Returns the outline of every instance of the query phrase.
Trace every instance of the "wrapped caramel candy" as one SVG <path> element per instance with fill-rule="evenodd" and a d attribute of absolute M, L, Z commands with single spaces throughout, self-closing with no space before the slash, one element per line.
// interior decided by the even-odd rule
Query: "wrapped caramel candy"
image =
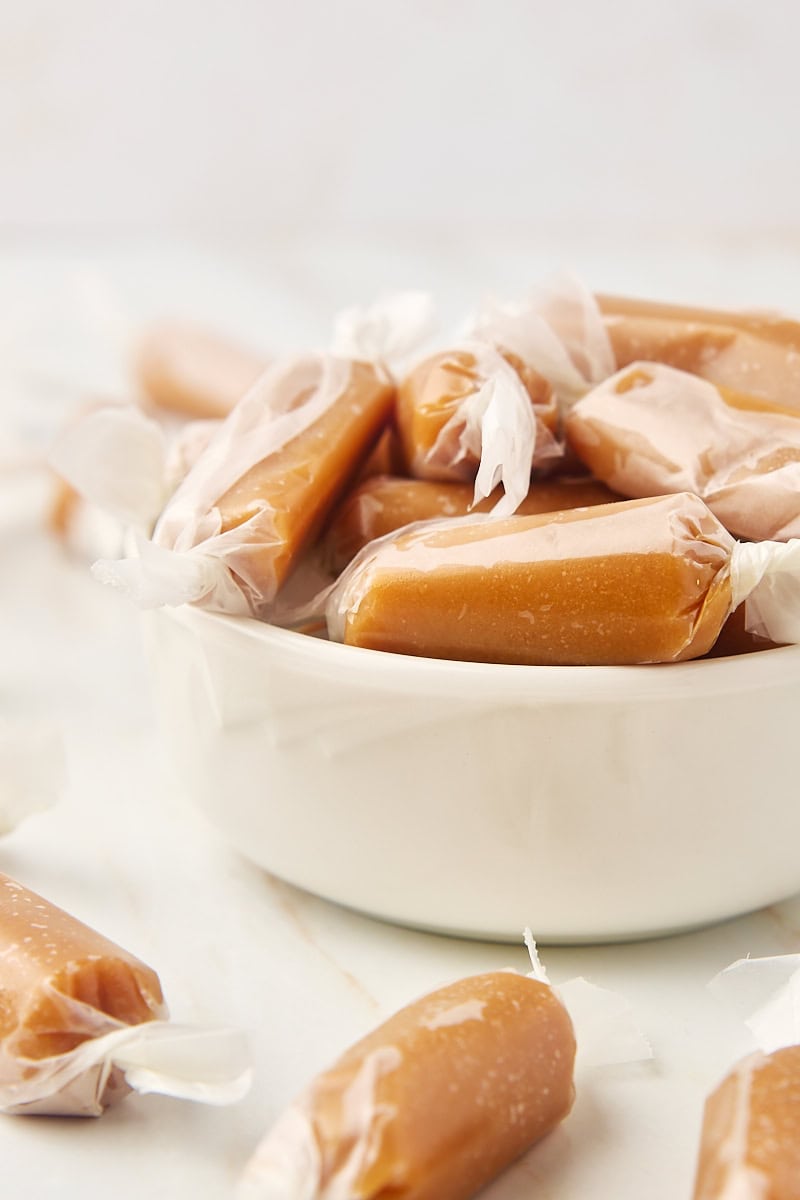
<path fill-rule="evenodd" d="M 167 1012 L 157 974 L 133 956 L 7 876 L 0 874 L 0 959 L 3 965 L 0 1017 L 0 1112 L 95 1115 L 133 1088 L 222 1103 L 241 1097 L 250 1082 L 239 1034 L 185 1029 L 165 1023 Z"/>
<path fill-rule="evenodd" d="M 193 601 L 222 612 L 263 614 L 375 443 L 390 415 L 395 391 L 384 368 L 323 355 L 284 362 L 268 370 L 219 428 L 165 508 L 156 525 L 151 542 L 139 541 L 140 559 L 97 565 L 96 572 L 102 579 L 130 589 L 144 607 Z"/>
<path fill-rule="evenodd" d="M 226 416 L 268 366 L 262 357 L 223 337 L 189 323 L 176 321 L 163 321 L 149 328 L 140 340 L 133 362 L 134 374 L 148 402 L 158 409 L 192 418 L 220 418 Z"/>
<path fill-rule="evenodd" d="M 249 1165 L 239 1193 L 241 1200 L 278 1197 L 287 1200 L 316 1200 L 336 1196 L 373 1200 L 392 1194 L 414 1200 L 466 1200 L 566 1117 L 573 1103 L 574 1034 L 568 1013 L 547 983 L 511 972 L 497 972 L 468 978 L 438 990 L 403 1009 L 346 1052 L 297 1099 L 263 1141 Z"/>
<path fill-rule="evenodd" d="M 553 392 L 546 380 L 513 356 L 506 356 L 490 345 L 476 342 L 431 356 L 409 374 L 398 390 L 397 423 L 407 467 L 414 477 L 445 481 L 474 481 L 484 452 L 483 424 L 490 401 L 503 406 L 505 419 L 515 423 L 515 439 L 531 440 L 526 469 L 528 477 L 533 465 L 559 456 L 559 448 L 554 436 L 558 421 L 558 409 Z"/>
<path fill-rule="evenodd" d="M 800 1045 L 791 1045 L 768 1054 L 758 1051 L 741 1061 L 706 1101 L 694 1200 L 783 1200 L 796 1200 L 800 1193 Z"/>
<path fill-rule="evenodd" d="M 574 450 L 596 476 L 623 495 L 637 497 L 691 490 L 702 497 L 721 522 L 738 537 L 781 540 L 800 536 L 800 412 L 717 387 L 688 373 L 659 364 L 637 363 L 602 383 L 574 406 L 566 421 L 567 436 Z"/>
<path fill-rule="evenodd" d="M 421 523 L 367 547 L 342 575 L 327 604 L 330 637 L 358 646 L 432 657 L 506 663 L 594 665 L 675 662 L 705 654 L 714 643 L 727 616 L 747 597 L 749 629 L 778 641 L 800 641 L 800 542 L 738 545 L 698 496 L 683 493 L 543 515 L 497 519 L 475 517 Z"/>
<path fill-rule="evenodd" d="M 592 295 L 573 279 L 559 279 L 518 305 L 486 305 L 476 319 L 465 342 L 426 360 L 405 379 L 398 392 L 397 423 L 409 471 L 417 477 L 443 481 L 475 481 L 475 501 L 488 497 L 501 482 L 506 494 L 496 507 L 498 516 L 513 512 L 527 493 L 532 467 L 553 466 L 564 454 L 558 436 L 560 409 L 615 370 L 610 344 Z"/>
<path fill-rule="evenodd" d="M 368 543 L 411 523 L 440 517 L 466 515 L 469 511 L 488 512 L 495 502 L 494 497 L 486 498 L 473 507 L 473 489 L 469 485 L 399 478 L 386 475 L 377 475 L 356 486 L 337 511 L 326 534 L 327 559 L 336 574 Z M 519 516 L 611 502 L 619 498 L 604 485 L 590 480 L 541 480 L 533 484 L 516 511 Z"/>
<path fill-rule="evenodd" d="M 637 361 L 660 362 L 700 376 L 713 384 L 794 408 L 800 408 L 800 323 L 778 315 L 754 312 L 727 312 L 600 295 L 597 299 L 620 369 Z"/>

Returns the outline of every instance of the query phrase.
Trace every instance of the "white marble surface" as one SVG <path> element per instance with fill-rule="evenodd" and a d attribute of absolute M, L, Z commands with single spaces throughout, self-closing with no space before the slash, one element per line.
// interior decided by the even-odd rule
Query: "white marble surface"
<path fill-rule="evenodd" d="M 0 867 L 134 951 L 159 971 L 173 1015 L 183 1021 L 240 1025 L 251 1033 L 256 1074 L 252 1094 L 234 1108 L 214 1109 L 153 1097 L 132 1097 L 97 1121 L 0 1118 L 0 1146 L 5 1192 L 17 1200 L 157 1196 L 203 1200 L 231 1195 L 238 1173 L 267 1125 L 307 1079 L 361 1033 L 409 999 L 461 974 L 502 966 L 526 967 L 523 947 L 469 943 L 392 927 L 334 907 L 270 878 L 226 848 L 178 791 L 159 745 L 134 611 L 90 580 L 83 560 L 67 557 L 42 528 L 49 483 L 40 473 L 7 469 L 0 477 L 0 718 L 49 721 L 61 731 L 67 754 L 68 781 L 58 806 L 33 818 L 0 842 Z M 578 974 L 625 994 L 654 1049 L 653 1062 L 583 1073 L 574 1113 L 560 1129 L 487 1191 L 492 1200 L 518 1200 L 531 1195 L 583 1200 L 589 1195 L 669 1200 L 690 1194 L 703 1096 L 750 1042 L 743 1028 L 704 989 L 711 976 L 737 957 L 800 951 L 800 899 L 723 925 L 654 943 L 546 949 L 545 960 L 556 983 Z M 141 248 L 7 248 L 0 259 L 0 310 L 7 353 L 0 408 L 15 448 L 40 442 L 85 376 L 90 387 L 112 386 L 119 363 L 74 301 L 76 275 L 108 285 L 129 317 L 178 306 L 275 343 L 279 338 L 320 341 L 334 304 L 354 299 L 353 289 L 408 282 L 416 264 L 425 283 L 439 282 L 454 306 L 461 288 L 522 283 L 523 270 L 500 246 L 460 258 L 443 247 L 435 267 L 421 250 L 406 263 L 397 249 L 354 260 L 340 249 L 283 251 L 263 260 L 263 271 L 189 252 Z M 797 265 L 788 254 L 739 248 L 727 256 L 707 249 L 621 266 L 610 251 L 585 253 L 593 283 L 709 299 L 744 299 L 789 304 Z M 541 246 L 526 259 L 532 275 L 555 251 Z M 71 375 L 67 391 L 53 383 L 59 372 Z"/>

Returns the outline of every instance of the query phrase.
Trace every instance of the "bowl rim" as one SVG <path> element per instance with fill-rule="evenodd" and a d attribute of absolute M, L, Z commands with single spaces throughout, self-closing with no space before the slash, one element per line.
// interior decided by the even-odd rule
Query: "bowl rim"
<path fill-rule="evenodd" d="M 358 679 L 358 683 L 400 692 L 419 689 L 463 697 L 468 686 L 484 700 L 489 697 L 558 702 L 665 700 L 756 691 L 800 683 L 800 645 L 776 647 L 749 654 L 675 663 L 610 666 L 543 666 L 488 663 L 429 658 L 351 646 L 262 622 L 252 617 L 221 614 L 190 605 L 156 609 L 156 614 L 190 630 L 204 647 L 222 650 L 234 640 L 253 642 L 282 665 L 341 679 Z"/>

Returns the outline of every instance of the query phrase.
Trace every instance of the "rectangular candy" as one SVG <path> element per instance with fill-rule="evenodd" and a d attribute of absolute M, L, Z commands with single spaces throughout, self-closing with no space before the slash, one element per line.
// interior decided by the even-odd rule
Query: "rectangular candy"
<path fill-rule="evenodd" d="M 95 1116 L 134 1088 L 213 1103 L 229 1103 L 241 1098 L 250 1083 L 249 1054 L 244 1039 L 236 1031 L 181 1027 L 167 1022 L 167 1011 L 157 973 L 131 954 L 6 875 L 0 877 L 0 1113 Z"/>
<path fill-rule="evenodd" d="M 410 523 L 442 517 L 462 516 L 471 512 L 489 512 L 497 499 L 492 496 L 473 505 L 474 493 L 471 485 L 407 479 L 384 475 L 377 475 L 362 482 L 348 495 L 334 515 L 325 537 L 326 558 L 337 575 L 360 549 L 376 538 L 382 537 Z M 591 480 L 573 480 L 552 479 L 534 482 L 516 511 L 519 516 L 612 502 L 619 498 L 606 486 Z"/>
<path fill-rule="evenodd" d="M 193 599 L 222 611 L 260 613 L 270 604 L 361 465 L 390 418 L 395 390 L 386 372 L 370 364 L 312 356 L 278 365 L 261 379 L 223 423 L 167 505 L 156 526 L 152 539 L 158 546 L 175 553 L 171 567 L 176 573 L 163 602 Z M 199 571 L 183 592 L 180 555 L 185 569 Z"/>
<path fill-rule="evenodd" d="M 740 1062 L 708 1099 L 705 1108 L 694 1200 L 796 1200 L 800 1193 L 800 1045 L 792 1045 L 767 1054 L 757 1052 Z"/>
<path fill-rule="evenodd" d="M 671 662 L 700 656 L 710 649 L 733 606 L 730 567 L 735 542 L 699 498 L 687 494 L 629 501 L 551 514 L 432 522 L 389 537 L 367 549 L 346 569 L 328 603 L 329 636 L 356 646 L 438 658 L 518 664 L 577 665 Z"/>
<path fill-rule="evenodd" d="M 390 1196 L 412 1200 L 466 1200 L 560 1123 L 568 1115 L 574 1099 L 573 1070 L 576 1044 L 569 1014 L 548 984 L 510 971 L 474 976 L 435 991 L 403 1009 L 347 1051 L 333 1066 L 316 1078 L 262 1142 L 249 1165 L 239 1192 L 239 1200 L 323 1200 L 335 1197 L 377 1200 Z"/>
<path fill-rule="evenodd" d="M 571 447 L 588 468 L 614 490 L 630 498 L 690 490 L 702 498 L 731 533 L 754 540 L 784 540 L 800 536 L 800 407 L 795 411 L 756 397 L 743 395 L 712 384 L 689 373 L 659 364 L 639 362 L 621 371 L 579 400 L 566 419 L 566 431 Z"/>
<path fill-rule="evenodd" d="M 800 323 L 779 315 L 754 312 L 728 312 L 601 295 L 597 299 L 613 347 L 618 369 L 637 361 L 660 362 L 700 376 L 711 383 L 800 409 Z"/>

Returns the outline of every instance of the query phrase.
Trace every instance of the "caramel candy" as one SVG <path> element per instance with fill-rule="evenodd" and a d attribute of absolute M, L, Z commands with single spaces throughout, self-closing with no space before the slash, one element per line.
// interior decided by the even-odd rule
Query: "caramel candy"
<path fill-rule="evenodd" d="M 705 1108 L 694 1200 L 726 1200 L 735 1196 L 737 1200 L 797 1200 L 800 1195 L 800 1046 L 793 1045 L 766 1055 L 758 1051 L 741 1061 L 708 1099 Z"/>
<path fill-rule="evenodd" d="M 157 974 L 133 956 L 7 876 L 0 874 L 0 954 L 3 964 L 0 1021 L 3 1056 L 36 1060 L 70 1051 L 89 1038 L 123 1025 L 133 1025 L 167 1016 Z"/>
<path fill-rule="evenodd" d="M 187 551 L 199 546 L 209 557 L 216 554 L 229 570 L 253 612 L 271 602 L 366 457 L 389 419 L 395 391 L 387 375 L 373 364 L 311 358 L 296 361 L 263 378 L 226 421 L 190 471 L 157 523 L 153 540 L 162 546 Z M 213 604 L 225 611 L 233 601 L 229 592 Z"/>
<path fill-rule="evenodd" d="M 623 502 L 551 514 L 434 522 L 396 534 L 362 553 L 343 575 L 328 604 L 330 637 L 353 645 L 428 657 L 504 663 L 559 665 L 675 662 L 708 652 L 733 606 L 729 563 L 736 543 L 699 498 L 687 494 Z"/>
<path fill-rule="evenodd" d="M 800 413 L 761 399 L 738 394 L 661 364 L 637 363 L 604 382 L 576 404 L 566 420 L 566 434 L 573 449 L 596 476 L 623 495 L 638 497 L 690 490 L 702 497 L 721 522 L 737 536 L 753 539 L 785 540 L 800 535 Z"/>
<path fill-rule="evenodd" d="M 495 503 L 495 496 L 490 497 L 473 506 L 473 489 L 470 485 L 405 479 L 380 474 L 359 484 L 344 501 L 335 515 L 326 535 L 326 556 L 333 570 L 338 574 L 360 549 L 373 540 L 395 531 L 410 523 L 442 517 L 466 515 L 470 511 L 489 512 Z M 602 484 L 588 480 L 559 480 L 535 482 L 517 510 L 519 516 L 612 502 L 619 498 Z"/>
<path fill-rule="evenodd" d="M 619 369 L 638 361 L 660 362 L 697 375 L 717 385 L 800 409 L 800 323 L 778 315 L 752 312 L 726 312 L 600 295 L 597 300 L 604 317 Z"/>
<path fill-rule="evenodd" d="M 559 451 L 554 434 L 558 424 L 558 408 L 551 387 L 541 375 L 526 366 L 518 357 L 500 352 L 489 345 L 475 345 L 467 348 L 438 353 L 418 365 L 399 386 L 397 400 L 397 426 L 407 468 L 414 477 L 443 481 L 470 481 L 475 478 L 481 455 L 479 440 L 470 431 L 467 405 L 494 372 L 506 378 L 514 388 L 525 390 L 529 396 L 536 427 L 534 465 L 555 458 Z"/>
<path fill-rule="evenodd" d="M 280 1195 L 287 1200 L 319 1200 L 332 1195 L 374 1200 L 392 1195 L 409 1200 L 466 1200 L 562 1121 L 572 1108 L 575 1041 L 569 1015 L 548 984 L 509 971 L 470 977 L 432 993 L 405 1008 L 351 1048 L 304 1092 L 261 1144 L 249 1166 L 240 1193 L 241 1200 Z"/>
<path fill-rule="evenodd" d="M 267 364 L 262 357 L 225 338 L 189 323 L 174 321 L 163 321 L 151 327 L 140 342 L 133 366 L 139 384 L 151 404 L 158 408 L 187 417 L 207 418 L 224 417 L 265 369 Z"/>

